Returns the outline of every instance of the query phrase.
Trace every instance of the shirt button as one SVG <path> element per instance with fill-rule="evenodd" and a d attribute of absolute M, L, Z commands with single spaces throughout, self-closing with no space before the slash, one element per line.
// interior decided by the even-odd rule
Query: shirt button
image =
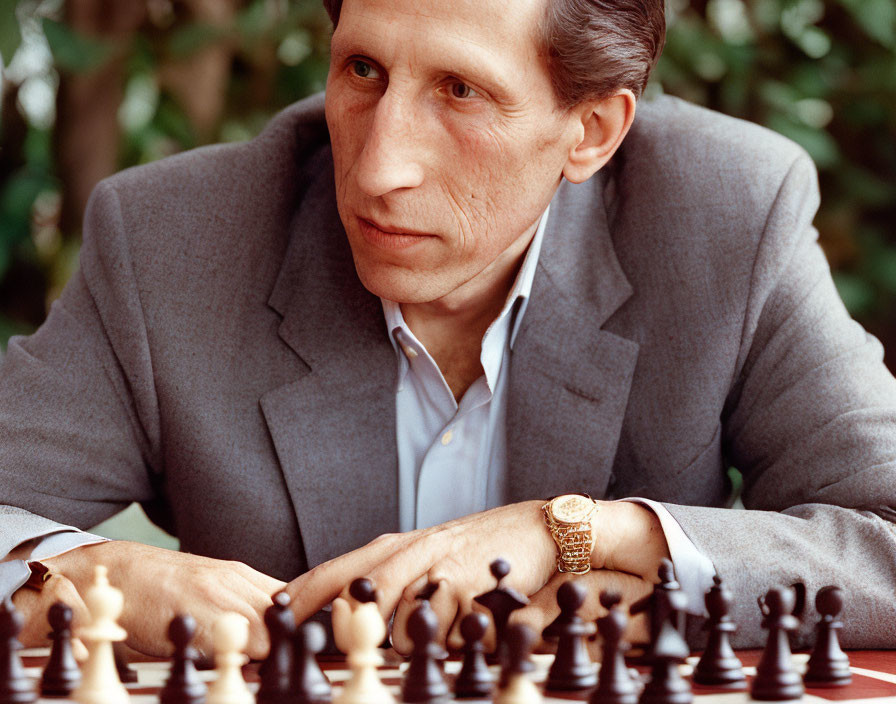
<path fill-rule="evenodd" d="M 448 430 L 442 435 L 441 440 L 442 446 L 446 446 L 452 442 L 453 436 L 453 430 Z"/>
<path fill-rule="evenodd" d="M 402 348 L 405 354 L 409 359 L 415 359 L 418 355 L 417 351 L 409 345 L 403 345 Z"/>

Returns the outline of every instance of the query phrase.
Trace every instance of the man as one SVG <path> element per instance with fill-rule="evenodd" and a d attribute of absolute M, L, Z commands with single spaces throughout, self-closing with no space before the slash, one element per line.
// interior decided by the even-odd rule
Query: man
<path fill-rule="evenodd" d="M 776 582 L 796 586 L 805 597 L 827 583 L 840 583 L 851 600 L 848 645 L 893 645 L 896 383 L 881 363 L 881 347 L 847 318 L 810 228 L 817 199 L 811 162 L 797 147 L 763 130 L 667 99 L 635 107 L 663 40 L 662 3 L 536 0 L 441 3 L 434 0 L 348 0 L 327 5 L 335 24 L 324 116 L 317 98 L 290 109 L 249 145 L 210 148 L 121 174 L 98 187 L 87 216 L 81 269 L 36 335 L 12 344 L 0 378 L 0 469 L 8 503 L 3 530 L 11 566 L 38 559 L 55 575 L 42 591 L 19 589 L 15 602 L 33 616 L 58 593 L 74 600 L 97 562 L 127 594 L 123 624 L 140 651 L 164 653 L 164 624 L 178 610 L 190 610 L 201 624 L 201 648 L 213 615 L 230 608 L 251 618 L 253 656 L 265 652 L 261 614 L 274 591 L 286 587 L 301 619 L 332 602 L 335 616 L 345 616 L 345 587 L 355 576 L 372 576 L 399 650 L 409 647 L 403 627 L 416 592 L 433 582 L 443 638 L 451 640 L 474 595 L 494 586 L 487 564 L 501 554 L 513 565 L 509 582 L 533 599 L 521 617 L 538 626 L 552 617 L 552 600 L 575 553 L 542 512 L 550 495 L 587 492 L 603 500 L 587 525 L 591 614 L 599 589 L 619 589 L 628 604 L 647 593 L 661 558 L 670 556 L 697 612 L 700 591 L 717 569 L 734 591 L 742 645 L 759 641 L 754 598 Z M 68 548 L 86 539 L 59 524 L 87 528 L 134 499 L 181 538 L 184 555 L 118 541 Z M 746 512 L 726 510 L 728 461 L 744 471 Z"/>

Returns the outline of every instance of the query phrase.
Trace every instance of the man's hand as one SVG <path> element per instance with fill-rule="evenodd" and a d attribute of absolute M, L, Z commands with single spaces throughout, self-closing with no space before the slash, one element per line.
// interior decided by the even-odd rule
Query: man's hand
<path fill-rule="evenodd" d="M 638 576 L 601 568 L 584 575 L 576 575 L 556 573 L 546 585 L 530 598 L 530 604 L 512 615 L 510 621 L 524 623 L 531 627 L 540 639 L 542 631 L 561 613 L 556 598 L 557 591 L 564 582 L 574 580 L 585 587 L 587 596 L 577 614 L 585 621 L 593 622 L 607 613 L 598 600 L 602 591 L 618 592 L 622 596 L 621 606 L 625 611 L 635 602 L 651 593 L 656 579 L 650 580 Z M 647 643 L 649 639 L 649 624 L 646 612 L 630 618 L 624 639 L 631 643 Z M 459 631 L 456 627 L 450 635 L 448 643 L 451 648 L 458 649 L 464 644 Z M 589 641 L 589 648 L 593 659 L 600 660 L 600 641 Z M 486 642 L 486 647 L 493 647 L 493 636 L 490 632 L 492 643 Z"/>
<path fill-rule="evenodd" d="M 82 598 L 92 583 L 95 565 L 103 564 L 108 568 L 110 583 L 124 592 L 124 609 L 118 623 L 128 632 L 127 644 L 139 652 L 153 656 L 169 656 L 172 649 L 166 635 L 169 621 L 179 613 L 191 613 L 198 625 L 194 645 L 202 654 L 212 653 L 212 625 L 217 616 L 226 611 L 235 611 L 245 616 L 250 622 L 249 656 L 255 658 L 264 657 L 269 646 L 263 619 L 264 610 L 272 603 L 271 596 L 284 587 L 284 583 L 260 573 L 242 563 L 220 560 L 123 541 L 112 541 L 80 547 L 42 562 L 54 573 L 40 593 L 26 588 L 15 593 L 13 600 L 25 617 L 27 626 L 22 640 L 26 646 L 44 644 L 47 629 L 46 612 L 56 599 L 62 599 L 73 608 L 75 626 L 81 626 L 90 620 Z"/>
<path fill-rule="evenodd" d="M 527 501 L 482 512 L 427 529 L 381 536 L 367 545 L 314 568 L 287 585 L 297 619 L 304 619 L 339 597 L 340 601 L 334 604 L 334 629 L 347 615 L 348 586 L 356 577 L 370 577 L 377 587 L 378 603 L 385 620 L 393 614 L 392 643 L 399 652 L 409 652 L 411 644 L 406 632 L 406 620 L 416 604 L 416 597 L 428 584 L 439 585 L 430 601 L 440 621 L 439 642 L 445 643 L 450 631 L 456 635 L 459 620 L 473 609 L 473 598 L 496 586 L 488 565 L 499 556 L 509 561 L 512 570 L 503 583 L 528 596 L 538 595 L 557 572 L 557 549 L 543 521 L 540 501 Z M 589 578 L 597 586 L 602 578 L 611 587 L 622 579 L 628 593 L 644 594 L 654 580 L 660 559 L 668 555 L 665 539 L 654 514 L 640 505 L 623 503 L 602 503 L 595 520 L 596 545 L 591 562 L 595 569 L 609 568 L 605 575 Z M 556 613 L 556 603 L 545 596 L 529 608 L 532 612 Z M 558 584 L 545 594 L 553 594 Z"/>

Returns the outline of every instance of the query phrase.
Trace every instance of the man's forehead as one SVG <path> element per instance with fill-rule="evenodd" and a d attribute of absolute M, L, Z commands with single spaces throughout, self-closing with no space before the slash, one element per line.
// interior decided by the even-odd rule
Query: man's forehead
<path fill-rule="evenodd" d="M 391 30 L 408 32 L 412 34 L 403 38 L 410 39 L 420 36 L 430 41 L 443 40 L 471 44 L 486 50 L 506 50 L 509 46 L 524 51 L 535 48 L 535 37 L 547 0 L 452 0 L 448 2 L 441 0 L 344 0 L 337 30 L 345 25 L 355 25 L 351 29 L 363 30 L 370 35 Z"/>

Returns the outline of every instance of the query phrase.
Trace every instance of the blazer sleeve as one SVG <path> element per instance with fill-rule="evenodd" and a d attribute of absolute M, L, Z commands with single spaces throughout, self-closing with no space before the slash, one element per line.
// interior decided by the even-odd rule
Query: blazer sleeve
<path fill-rule="evenodd" d="M 158 450 L 158 418 L 153 391 L 152 368 L 139 295 L 114 188 L 105 182 L 94 191 L 85 220 L 84 238 L 79 269 L 52 308 L 46 321 L 32 336 L 12 338 L 0 370 L 0 484 L 4 506 L 0 508 L 0 555 L 29 539 L 72 526 L 88 529 L 134 501 L 149 501 L 155 494 L 153 467 Z"/>
<path fill-rule="evenodd" d="M 743 332 L 739 373 L 725 405 L 723 446 L 728 460 L 744 474 L 742 498 L 746 511 L 666 505 L 691 540 L 708 557 L 736 595 L 733 616 L 740 628 L 734 642 L 739 646 L 759 645 L 764 639 L 755 598 L 774 585 L 794 585 L 804 610 L 797 642 L 812 643 L 815 592 L 832 583 L 845 590 L 843 644 L 850 647 L 893 647 L 896 643 L 896 399 L 896 381 L 883 363 L 883 347 L 849 316 L 836 291 L 812 221 L 818 203 L 817 180 L 813 164 L 805 154 L 793 163 L 769 212 L 754 266 Z"/>

